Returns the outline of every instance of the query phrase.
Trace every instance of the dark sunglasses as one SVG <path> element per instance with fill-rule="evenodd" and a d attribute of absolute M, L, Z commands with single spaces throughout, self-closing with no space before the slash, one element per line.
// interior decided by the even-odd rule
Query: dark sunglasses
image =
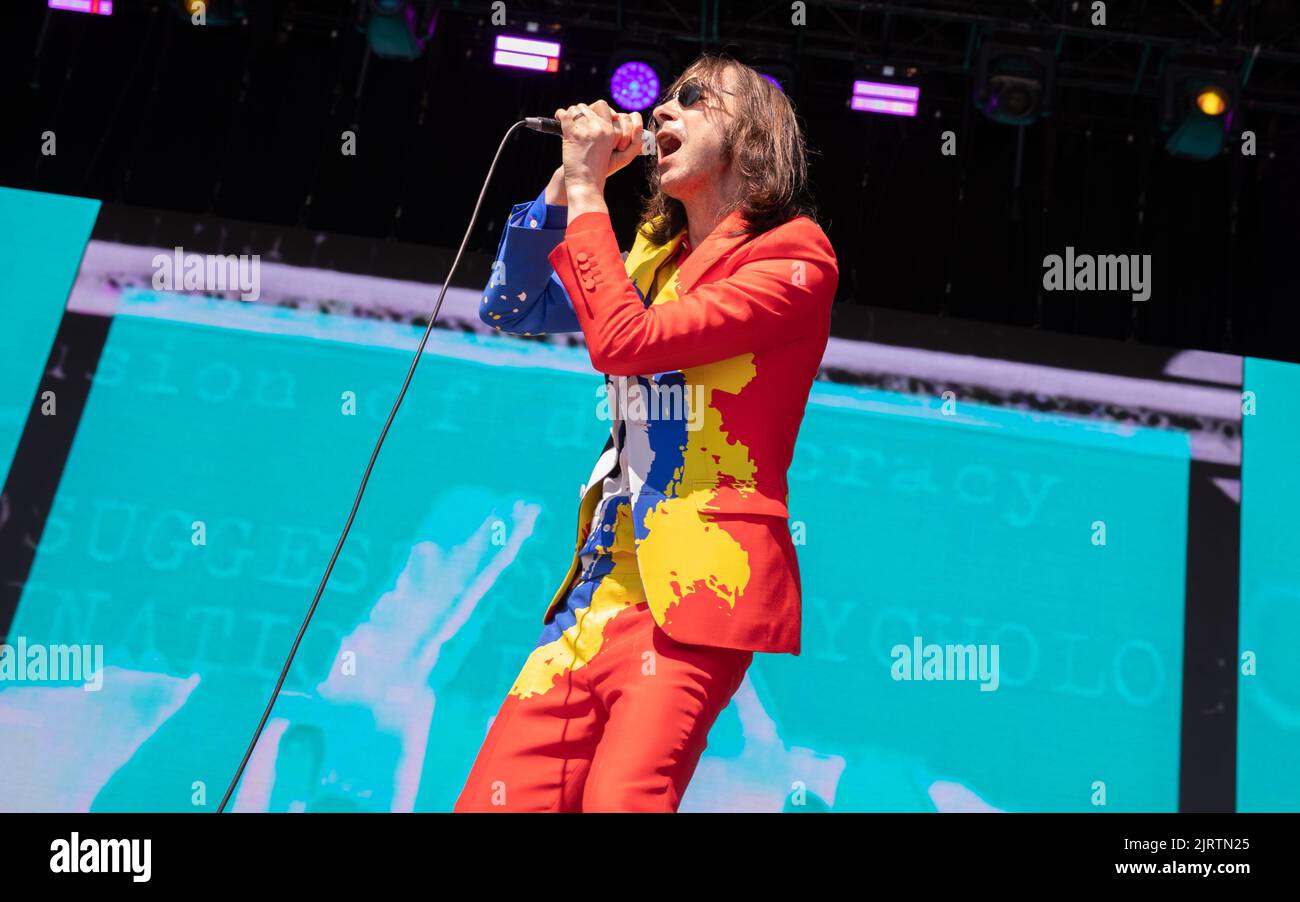
<path fill-rule="evenodd" d="M 675 99 L 682 108 L 688 108 L 699 102 L 707 93 L 710 89 L 706 88 L 695 79 L 688 79 L 677 87 L 675 91 L 667 93 L 651 108 L 652 110 Z M 659 122 L 651 115 L 651 129 L 657 129 Z M 718 89 L 723 92 L 734 96 L 734 92 Z"/>

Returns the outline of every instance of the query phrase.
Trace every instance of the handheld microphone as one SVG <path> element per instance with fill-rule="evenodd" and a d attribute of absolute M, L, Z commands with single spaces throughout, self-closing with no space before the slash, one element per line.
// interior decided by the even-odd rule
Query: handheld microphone
<path fill-rule="evenodd" d="M 557 119 L 546 117 L 528 117 L 523 120 L 527 128 L 540 132 L 559 136 L 562 135 L 562 127 Z M 641 155 L 657 155 L 657 145 L 653 133 L 646 129 L 642 129 L 641 136 Z"/>

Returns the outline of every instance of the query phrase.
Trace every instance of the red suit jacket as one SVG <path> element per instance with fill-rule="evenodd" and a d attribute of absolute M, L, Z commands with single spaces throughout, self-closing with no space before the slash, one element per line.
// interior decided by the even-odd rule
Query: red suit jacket
<path fill-rule="evenodd" d="M 645 306 L 634 271 L 657 252 L 641 232 L 625 264 L 607 214 L 591 212 L 575 217 L 548 257 L 583 330 L 594 369 L 611 376 L 643 377 L 645 385 L 682 385 L 686 397 L 704 399 L 693 429 L 668 421 L 647 421 L 639 446 L 652 457 L 637 478 L 634 517 L 637 563 L 653 616 L 665 633 L 679 642 L 799 655 L 801 642 L 801 587 L 798 561 L 789 530 L 787 473 L 810 390 L 828 341 L 831 308 L 839 276 L 834 251 L 819 225 L 801 216 L 757 236 L 732 235 L 742 221 L 733 213 L 681 262 L 673 286 Z M 580 506 L 577 547 L 581 549 L 600 494 L 600 479 L 592 480 Z M 576 553 L 567 577 L 555 595 L 543 621 L 551 620 L 579 566 Z"/>

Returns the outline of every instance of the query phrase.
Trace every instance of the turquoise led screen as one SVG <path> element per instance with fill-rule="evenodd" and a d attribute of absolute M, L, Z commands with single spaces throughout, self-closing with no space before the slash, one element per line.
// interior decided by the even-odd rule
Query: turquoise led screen
<path fill-rule="evenodd" d="M 855 339 L 850 324 L 838 326 L 801 429 L 791 476 L 790 510 L 805 594 L 802 655 L 759 656 L 715 727 L 682 811 L 1095 811 L 1173 811 L 1179 808 L 1186 628 L 1197 459 L 1241 453 L 1172 422 L 1127 422 L 1100 412 L 1153 392 L 1170 411 L 1199 406 L 1231 420 L 1241 385 L 1175 384 L 1167 378 L 947 351 L 921 343 Z M 264 265 L 262 299 L 154 289 L 149 261 L 171 250 L 81 238 L 60 273 L 49 267 L 8 284 L 0 319 L 13 321 L 29 293 L 45 291 L 48 322 L 13 394 L 15 462 L 50 460 L 54 426 L 42 412 L 37 383 L 68 385 L 70 415 L 54 469 L 10 472 L 0 538 L 26 556 L 8 561 L 5 633 L 11 667 L 32 665 L 21 649 L 84 648 L 94 678 L 57 680 L 16 672 L 0 683 L 0 810 L 213 812 L 241 757 L 316 588 L 423 327 L 385 309 L 429 310 L 436 291 L 421 283 L 283 264 Z M 472 325 L 476 292 L 453 289 L 376 465 L 358 517 L 231 807 L 238 811 L 449 811 L 502 698 L 531 647 L 572 550 L 579 486 L 609 430 L 597 417 L 601 382 L 580 343 L 499 336 Z M 1241 762 L 1254 734 L 1272 746 L 1295 725 L 1275 711 L 1295 700 L 1275 683 L 1260 715 L 1242 715 Z M 930 647 L 980 650 L 964 679 L 930 679 L 920 660 Z M 58 197 L 6 197 L 11 217 L 60 216 L 72 229 L 83 210 Z M 1262 620 L 1244 619 L 1243 636 L 1295 623 L 1265 599 Z M 44 490 L 36 532 L 11 498 Z M 1024 400 L 1031 396 L 1092 399 L 1048 411 Z M 1272 557 L 1281 585 L 1295 585 L 1281 549 Z M 60 351 L 94 333 L 89 352 Z M 1265 485 L 1281 460 L 1259 463 Z M 1255 457 L 1246 454 L 1246 501 Z"/>

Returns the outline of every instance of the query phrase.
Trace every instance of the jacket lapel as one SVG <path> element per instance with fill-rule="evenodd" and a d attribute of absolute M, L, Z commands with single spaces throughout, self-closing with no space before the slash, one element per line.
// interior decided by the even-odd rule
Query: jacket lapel
<path fill-rule="evenodd" d="M 626 271 L 643 296 L 643 302 L 647 303 L 651 300 L 650 295 L 654 275 L 660 264 L 676 251 L 685 235 L 684 231 L 675 236 L 663 245 L 653 245 L 642 231 L 638 230 L 633 246 L 625 261 Z"/>
<path fill-rule="evenodd" d="M 744 233 L 732 236 L 730 232 L 739 231 L 745 222 L 740 211 L 733 211 L 719 223 L 698 247 L 692 249 L 675 273 L 679 294 L 688 291 L 711 269 L 752 236 Z M 625 261 L 628 274 L 647 298 L 655 272 L 661 263 L 677 250 L 685 236 L 684 229 L 663 245 L 653 245 L 639 229 L 634 244 Z"/>
<path fill-rule="evenodd" d="M 725 259 L 737 248 L 748 240 L 751 236 L 745 233 L 733 236 L 729 233 L 739 231 L 744 224 L 744 219 L 740 211 L 733 211 L 717 225 L 698 247 L 693 248 L 677 271 L 678 292 L 683 293 L 691 290 L 694 285 L 717 264 Z"/>

